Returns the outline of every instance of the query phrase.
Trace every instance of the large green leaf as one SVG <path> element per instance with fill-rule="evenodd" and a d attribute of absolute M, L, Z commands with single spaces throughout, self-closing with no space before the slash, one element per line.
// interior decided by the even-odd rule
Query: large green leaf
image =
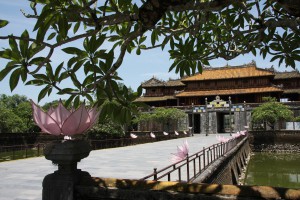
<path fill-rule="evenodd" d="M 24 84 L 27 85 L 33 85 L 40 86 L 46 84 L 46 82 L 42 80 L 34 79 L 29 81 L 28 81 Z"/>
<path fill-rule="evenodd" d="M 44 45 L 38 45 L 34 42 L 30 44 L 29 50 L 28 59 L 32 58 L 34 56 L 38 53 L 42 51 L 45 47 Z"/>
<path fill-rule="evenodd" d="M 64 40 L 67 36 L 69 27 L 68 25 L 68 21 L 66 17 L 64 16 L 66 15 L 60 15 L 58 22 L 59 32 L 60 35 Z"/>
<path fill-rule="evenodd" d="M 38 42 L 42 42 L 44 39 L 45 35 L 50 27 L 52 23 L 53 24 L 56 20 L 56 17 L 53 13 L 51 14 L 45 18 L 43 24 L 41 24 L 38 30 L 36 39 Z"/>
<path fill-rule="evenodd" d="M 2 81 L 11 71 L 12 70 L 17 67 L 19 66 L 14 64 L 16 64 L 16 62 L 14 61 L 12 61 L 8 63 L 4 69 L 0 71 L 0 81 Z"/>
<path fill-rule="evenodd" d="M 20 61 L 22 57 L 21 58 L 20 52 L 18 48 L 18 45 L 15 39 L 11 38 L 9 38 L 9 44 L 12 52 L 11 56 L 15 58 L 15 59 Z"/>
<path fill-rule="evenodd" d="M 74 35 L 78 30 L 80 26 L 80 22 L 77 22 L 74 27 L 73 31 Z"/>
<path fill-rule="evenodd" d="M 78 48 L 74 47 L 69 47 L 62 49 L 65 53 L 70 54 L 74 54 L 79 55 L 83 53 L 83 51 Z"/>
<path fill-rule="evenodd" d="M 46 58 L 44 57 L 36 57 L 32 59 L 29 61 L 30 66 L 31 65 L 38 65 L 43 62 L 44 62 Z"/>
<path fill-rule="evenodd" d="M 40 92 L 38 96 L 38 102 L 40 102 L 40 100 L 41 100 L 45 97 L 49 90 L 50 89 L 52 88 L 50 87 L 47 85 L 47 86 L 43 88 Z"/>
<path fill-rule="evenodd" d="M 6 26 L 9 22 L 6 20 L 0 20 L 0 28 L 2 28 Z"/>
<path fill-rule="evenodd" d="M 45 22 L 47 18 L 52 17 L 55 12 L 53 9 L 43 9 L 43 10 L 40 15 L 37 21 L 33 30 L 34 31 L 35 31 L 42 27 Z"/>
<path fill-rule="evenodd" d="M 22 38 L 19 43 L 20 51 L 23 58 L 27 58 L 28 57 L 27 54 L 29 43 L 29 35 L 26 29 L 22 34 L 21 37 Z"/>
<path fill-rule="evenodd" d="M 58 68 L 56 68 L 54 76 L 55 76 L 56 80 L 58 80 L 59 76 L 60 73 L 62 68 L 63 68 L 64 62 L 60 63 L 62 64 L 58 64 L 60 65 L 56 67 Z"/>
<path fill-rule="evenodd" d="M 54 81 L 55 79 L 53 71 L 53 66 L 52 68 L 51 64 L 47 63 L 46 66 L 46 73 L 49 79 L 50 80 Z"/>
<path fill-rule="evenodd" d="M 16 87 L 18 84 L 21 73 L 20 69 L 16 69 L 13 73 L 12 71 L 12 75 L 11 73 L 9 84 L 10 82 L 10 88 L 12 92 Z"/>

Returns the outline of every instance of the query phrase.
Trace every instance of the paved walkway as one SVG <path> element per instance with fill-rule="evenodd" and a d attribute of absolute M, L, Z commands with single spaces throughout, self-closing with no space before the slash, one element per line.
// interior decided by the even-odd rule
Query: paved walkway
<path fill-rule="evenodd" d="M 175 153 L 178 145 L 182 145 L 182 144 L 186 138 L 190 147 L 190 154 L 200 151 L 203 147 L 207 147 L 218 142 L 217 141 L 215 135 L 206 136 L 202 135 L 196 135 L 193 137 L 184 138 L 165 141 L 143 144 L 125 147 L 92 151 L 88 157 L 84 159 L 78 164 L 78 168 L 88 172 L 94 177 L 132 178 L 133 179 L 138 179 L 144 177 L 152 172 L 155 167 L 160 169 L 171 164 L 171 153 Z M 39 157 L 37 158 L 31 158 L 0 163 L 0 200 L 41 200 L 42 196 L 42 181 L 45 175 L 51 173 L 57 169 L 57 166 L 51 164 L 51 161 L 47 160 L 43 157 Z"/>

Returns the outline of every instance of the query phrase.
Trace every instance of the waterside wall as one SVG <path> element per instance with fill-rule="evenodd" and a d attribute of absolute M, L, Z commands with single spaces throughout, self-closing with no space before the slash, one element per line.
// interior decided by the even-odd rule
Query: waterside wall
<path fill-rule="evenodd" d="M 93 200 L 99 199 L 130 200 L 176 200 L 180 199 L 191 200 L 238 200 L 251 200 L 274 199 L 278 199 L 295 200 L 300 199 L 300 190 L 293 189 L 279 188 L 264 186 L 242 186 L 230 185 L 208 184 L 188 183 L 172 182 L 150 181 L 104 178 L 94 178 L 93 180 L 95 184 L 95 187 L 77 186 L 78 199 Z"/>
<path fill-rule="evenodd" d="M 250 131 L 249 134 L 249 141 L 252 151 L 259 152 L 296 152 L 300 153 L 300 131 L 298 130 L 283 130 L 279 131 L 278 130 L 274 131 Z"/>

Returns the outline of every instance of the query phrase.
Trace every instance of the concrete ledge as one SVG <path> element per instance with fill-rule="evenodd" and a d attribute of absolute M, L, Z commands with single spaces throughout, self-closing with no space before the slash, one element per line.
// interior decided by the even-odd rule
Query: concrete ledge
<path fill-rule="evenodd" d="M 284 188 L 264 186 L 242 186 L 230 185 L 208 184 L 187 183 L 175 182 L 153 181 L 146 181 L 126 179 L 102 178 L 93 178 L 98 187 L 78 187 L 79 193 L 87 200 L 89 196 L 93 199 L 100 199 L 104 197 L 106 199 L 136 199 L 138 194 L 143 195 L 143 199 L 147 199 L 147 196 L 151 195 L 151 199 L 170 199 L 170 194 L 172 195 L 171 199 L 175 199 L 186 197 L 185 199 L 197 199 L 205 197 L 204 199 L 247 199 L 251 200 L 266 199 L 275 199 L 298 200 L 300 199 L 300 190 Z"/>

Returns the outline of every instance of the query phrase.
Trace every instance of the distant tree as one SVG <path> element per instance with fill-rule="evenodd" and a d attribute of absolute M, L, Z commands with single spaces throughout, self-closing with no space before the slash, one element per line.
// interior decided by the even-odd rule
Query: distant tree
<path fill-rule="evenodd" d="M 156 121 L 162 123 L 169 124 L 173 121 L 176 121 L 181 119 L 185 117 L 186 117 L 186 113 L 183 111 L 179 109 L 175 108 L 155 108 L 154 111 L 153 116 L 155 120 Z"/>
<path fill-rule="evenodd" d="M 31 104 L 30 103 L 26 96 L 16 95 L 10 96 L 3 94 L 1 95 L 0 96 L 0 128 L 1 132 L 13 133 L 16 132 L 30 132 L 37 131 L 39 130 L 35 124 L 35 122 L 33 121 Z"/>
<path fill-rule="evenodd" d="M 186 117 L 186 113 L 183 111 L 176 108 L 165 108 L 159 107 L 161 108 L 156 108 L 151 112 L 144 112 L 139 115 L 133 120 L 135 124 L 136 123 L 143 122 L 148 122 L 152 121 L 167 127 L 168 131 L 169 129 L 171 124 L 176 123 L 176 125 L 178 121 Z"/>
<path fill-rule="evenodd" d="M 11 133 L 22 132 L 25 128 L 24 124 L 22 120 L 12 109 L 8 109 L 1 101 L 0 103 L 0 133 Z"/>
<path fill-rule="evenodd" d="M 36 124 L 33 119 L 32 109 L 31 105 L 29 101 L 26 101 L 21 103 L 14 109 L 13 109 L 15 113 L 22 121 L 23 125 L 22 124 L 23 130 L 20 131 L 22 132 L 36 132 L 40 130 Z"/>
<path fill-rule="evenodd" d="M 28 98 L 26 96 L 22 95 L 15 94 L 15 95 L 10 96 L 3 94 L 1 94 L 0 97 L 0 102 L 1 102 L 9 109 L 13 109 L 17 107 L 18 105 L 24 102 L 28 102 Z"/>
<path fill-rule="evenodd" d="M 103 139 L 106 137 L 119 137 L 124 136 L 124 132 L 125 133 L 122 125 L 114 122 L 112 119 L 106 118 L 103 120 L 99 120 L 99 122 L 93 126 L 93 128 L 88 131 L 88 133 L 89 137 L 99 139 Z"/>
<path fill-rule="evenodd" d="M 296 117 L 294 119 L 295 122 L 300 122 L 300 116 Z"/>
<path fill-rule="evenodd" d="M 45 110 L 46 111 L 50 109 L 50 107 L 57 107 L 57 106 L 59 102 L 59 100 L 53 100 L 55 101 L 45 103 L 42 107 L 44 111 Z M 64 100 L 61 101 L 64 102 Z"/>
<path fill-rule="evenodd" d="M 276 98 L 268 97 L 262 98 L 265 102 L 258 107 L 252 110 L 252 122 L 255 123 L 267 123 L 267 125 L 271 127 L 273 131 L 275 127 L 275 124 L 283 120 L 289 120 L 293 118 L 293 113 L 289 108 L 289 107 L 281 103 L 276 101 Z"/>

